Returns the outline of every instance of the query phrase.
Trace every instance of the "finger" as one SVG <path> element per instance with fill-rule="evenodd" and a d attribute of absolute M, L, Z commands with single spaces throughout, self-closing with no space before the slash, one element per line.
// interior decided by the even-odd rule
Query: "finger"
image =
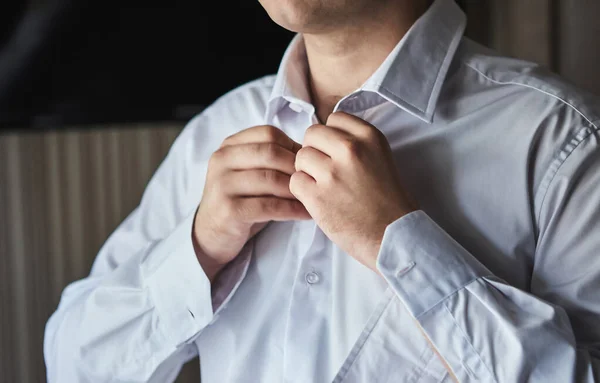
<path fill-rule="evenodd" d="M 336 112 L 329 115 L 326 124 L 327 126 L 334 127 L 356 137 L 363 138 L 369 138 L 373 133 L 378 132 L 377 128 L 365 121 L 353 115 L 342 112 Z"/>
<path fill-rule="evenodd" d="M 282 198 L 295 199 L 289 189 L 290 175 L 276 170 L 268 169 L 252 169 L 248 170 L 234 171 L 224 174 L 225 193 L 230 196 L 244 197 L 259 196 L 273 196 Z"/>
<path fill-rule="evenodd" d="M 301 148 L 301 145 L 290 138 L 281 130 L 271 125 L 262 125 L 246 129 L 226 138 L 222 144 L 221 147 L 252 143 L 258 143 L 269 142 L 276 143 L 289 150 L 295 153 Z"/>
<path fill-rule="evenodd" d="M 299 150 L 296 156 L 295 167 L 297 172 L 303 172 L 309 175 L 318 182 L 324 180 L 327 175 L 331 173 L 331 166 L 332 158 L 315 148 L 310 146 L 306 146 Z"/>
<path fill-rule="evenodd" d="M 290 175 L 295 172 L 294 161 L 295 163 L 295 154 L 291 151 L 275 143 L 249 143 L 223 147 L 213 154 L 218 157 L 221 164 L 228 169 L 237 170 L 253 169 L 260 168 L 277 170 Z"/>
<path fill-rule="evenodd" d="M 276 221 L 299 220 L 310 219 L 310 215 L 300 201 L 273 197 L 251 197 L 249 198 L 242 198 L 237 201 L 239 204 L 239 213 L 243 221 L 249 223 Z"/>
<path fill-rule="evenodd" d="M 316 186 L 316 182 L 314 178 L 304 172 L 300 171 L 292 174 L 290 181 L 290 190 L 297 199 L 302 202 L 309 202 L 309 198 L 313 193 Z"/>
<path fill-rule="evenodd" d="M 331 157 L 335 154 L 341 143 L 353 140 L 354 138 L 346 132 L 334 127 L 316 124 L 309 127 L 306 132 L 303 143 L 303 147 L 312 147 Z"/>

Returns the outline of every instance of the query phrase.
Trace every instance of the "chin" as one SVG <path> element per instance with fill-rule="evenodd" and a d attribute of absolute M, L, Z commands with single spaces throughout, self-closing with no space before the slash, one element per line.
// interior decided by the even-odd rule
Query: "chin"
<path fill-rule="evenodd" d="M 325 25 L 324 21 L 326 21 L 327 9 L 324 9 L 322 0 L 258 0 L 273 21 L 282 27 L 290 31 L 298 33 L 315 32 L 324 29 Z M 325 4 L 329 2 L 335 2 L 332 0 L 325 0 Z"/>

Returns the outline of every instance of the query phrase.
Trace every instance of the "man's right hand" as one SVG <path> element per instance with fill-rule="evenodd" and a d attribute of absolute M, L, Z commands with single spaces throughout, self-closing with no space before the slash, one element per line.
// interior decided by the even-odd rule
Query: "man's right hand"
<path fill-rule="evenodd" d="M 309 219 L 309 215 L 302 204 L 292 195 L 289 189 L 290 176 L 295 172 L 295 156 L 301 145 L 292 140 L 282 131 L 272 126 L 265 125 L 250 128 L 228 137 L 210 159 L 203 196 L 196 213 L 193 236 L 198 260 L 212 283 L 219 271 L 229 262 L 234 259 L 248 240 L 266 226 L 269 221 L 277 221 Z"/>

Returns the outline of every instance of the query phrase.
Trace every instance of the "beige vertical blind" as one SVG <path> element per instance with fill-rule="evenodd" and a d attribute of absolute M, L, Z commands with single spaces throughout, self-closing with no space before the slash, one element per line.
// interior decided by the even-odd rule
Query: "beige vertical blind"
<path fill-rule="evenodd" d="M 181 129 L 181 124 L 166 124 L 113 126 L 74 128 L 69 130 L 0 134 L 0 382 L 45 382 L 42 348 L 42 341 L 45 322 L 56 307 L 62 290 L 70 282 L 86 276 L 97 252 L 106 238 L 137 204 L 147 182 Z M 190 375 L 197 375 L 197 365 L 190 369 Z"/>

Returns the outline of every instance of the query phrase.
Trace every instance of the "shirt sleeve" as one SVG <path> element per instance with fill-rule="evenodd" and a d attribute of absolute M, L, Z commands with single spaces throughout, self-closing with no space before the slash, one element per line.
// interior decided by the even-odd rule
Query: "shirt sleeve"
<path fill-rule="evenodd" d="M 545 191 L 537 222 L 539 229 L 530 291 L 515 288 L 493 274 L 422 211 L 414 212 L 387 226 L 378 259 L 378 269 L 424 331 L 427 337 L 460 382 L 600 382 L 600 171 L 600 153 L 597 142 L 589 140 L 580 145 L 559 167 Z"/>
<path fill-rule="evenodd" d="M 46 325 L 44 348 L 48 382 L 167 382 L 175 379 L 182 365 L 197 354 L 196 346 L 191 343 L 204 328 L 216 320 L 218 313 L 238 287 L 245 274 L 250 254 L 250 245 L 243 249 L 235 277 L 227 278 L 230 284 L 221 284 L 217 291 L 211 291 L 211 285 L 196 257 L 192 241 L 192 229 L 197 202 L 202 197 L 190 198 L 187 193 L 192 182 L 204 182 L 204 174 L 198 170 L 203 165 L 195 166 L 194 177 L 202 177 L 201 181 L 188 178 L 194 142 L 202 122 L 200 117 L 192 121 L 179 136 L 147 187 L 140 204 L 110 237 L 98 254 L 89 276 L 68 286 L 63 292 L 59 306 Z M 213 297 L 216 293 L 221 298 L 213 311 Z"/>

